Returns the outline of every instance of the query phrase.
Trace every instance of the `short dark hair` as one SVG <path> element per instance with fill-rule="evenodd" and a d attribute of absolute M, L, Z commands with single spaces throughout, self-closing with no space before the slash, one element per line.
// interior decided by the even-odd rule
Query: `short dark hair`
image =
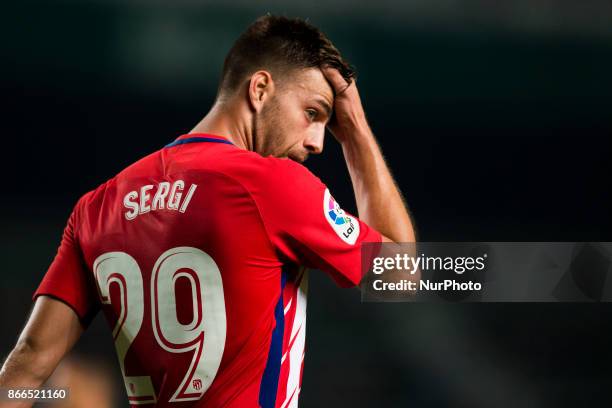
<path fill-rule="evenodd" d="M 320 67 L 328 66 L 337 69 L 348 82 L 356 76 L 354 69 L 343 59 L 339 51 L 321 31 L 306 21 L 298 18 L 290 18 L 268 14 L 259 18 L 246 29 L 237 40 L 229 52 L 225 59 L 219 88 L 219 92 L 226 91 L 232 92 L 238 89 L 248 75 L 260 69 L 268 70 L 273 73 L 282 74 L 293 69 Z"/>

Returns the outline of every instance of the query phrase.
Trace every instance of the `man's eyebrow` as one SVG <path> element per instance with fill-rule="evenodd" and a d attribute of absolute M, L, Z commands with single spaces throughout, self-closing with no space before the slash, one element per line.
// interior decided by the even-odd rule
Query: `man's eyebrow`
<path fill-rule="evenodd" d="M 331 116 L 332 111 L 332 107 L 330 105 L 325 99 L 321 98 L 317 98 L 316 97 L 315 102 L 321 106 L 327 115 L 327 116 Z"/>

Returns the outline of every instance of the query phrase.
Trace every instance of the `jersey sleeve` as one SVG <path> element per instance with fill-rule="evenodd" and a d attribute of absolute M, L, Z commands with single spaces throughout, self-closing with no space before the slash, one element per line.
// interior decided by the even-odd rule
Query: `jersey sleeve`
<path fill-rule="evenodd" d="M 80 205 L 83 200 L 81 199 L 74 208 L 68 220 L 56 255 L 40 284 L 33 296 L 33 300 L 42 295 L 50 296 L 63 302 L 72 308 L 85 326 L 89 324 L 98 310 L 98 305 L 92 280 L 84 261 L 77 237 L 78 215 Z"/>
<path fill-rule="evenodd" d="M 263 187 L 256 201 L 273 245 L 280 253 L 290 261 L 327 272 L 340 287 L 351 287 L 359 284 L 364 273 L 362 269 L 362 256 L 366 257 L 367 265 L 374 252 L 377 252 L 376 245 L 363 247 L 366 252 L 362 253 L 362 243 L 370 243 L 381 244 L 381 234 L 354 216 L 342 210 L 324 183 L 303 166 L 288 159 L 275 159 L 271 175 Z"/>

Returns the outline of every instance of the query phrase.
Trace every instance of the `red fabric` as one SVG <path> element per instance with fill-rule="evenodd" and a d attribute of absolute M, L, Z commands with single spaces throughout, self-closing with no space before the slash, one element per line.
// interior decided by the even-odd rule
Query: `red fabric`
<path fill-rule="evenodd" d="M 290 392 L 297 398 L 301 380 L 303 340 L 294 335 L 305 329 L 305 288 L 307 276 L 297 264 L 324 270 L 341 286 L 357 285 L 361 278 L 361 242 L 381 242 L 380 234 L 357 219 L 359 231 L 355 244 L 345 243 L 326 218 L 325 185 L 301 165 L 286 159 L 265 158 L 229 144 L 198 142 L 164 148 L 138 161 L 79 200 L 68 221 L 58 253 L 34 296 L 50 295 L 69 304 L 86 324 L 101 308 L 112 329 L 131 320 L 139 304 L 143 311 L 141 327 L 132 334 L 133 338 L 125 357 L 125 376 L 150 376 L 158 407 L 259 407 L 261 383 L 275 326 L 275 307 L 280 300 L 285 311 L 282 341 L 284 359 L 278 374 L 276 407 L 282 406 Z M 163 311 L 172 305 L 156 297 L 154 269 L 162 254 L 171 248 L 195 248 L 211 257 L 220 271 L 225 309 L 226 335 L 221 362 L 211 385 L 200 399 L 168 403 L 188 374 L 198 348 L 171 353 L 162 347 L 154 332 L 153 306 Z M 197 318 L 208 319 L 218 311 L 193 312 L 204 301 L 199 294 L 194 298 L 190 279 L 201 280 L 186 266 L 175 272 L 184 274 L 175 280 L 176 320 L 184 325 Z M 196 187 L 184 212 L 168 209 L 168 198 L 162 210 L 151 207 L 161 182 L 171 183 L 184 180 L 183 201 L 193 183 Z M 126 254 L 137 263 L 140 274 L 135 279 L 118 270 L 105 281 L 93 268 L 118 251 Z M 136 192 L 139 198 L 131 201 L 141 204 L 140 197 L 150 195 L 143 202 L 151 210 L 129 219 L 126 215 L 132 210 L 123 203 L 130 192 Z M 218 136 L 191 134 L 178 138 L 209 137 L 225 140 Z M 281 294 L 281 272 L 284 268 L 287 280 Z M 190 377 L 187 385 L 195 387 L 200 378 Z M 105 300 L 100 285 L 107 285 L 108 296 Z M 126 381 L 126 389 L 138 388 L 133 382 Z M 134 396 L 131 400 L 133 406 L 142 397 Z M 207 337 L 204 331 L 202 343 L 205 351 Z M 196 395 L 195 388 L 183 395 Z M 153 186 L 142 194 L 142 186 Z M 124 334 L 117 333 L 118 342 Z"/>

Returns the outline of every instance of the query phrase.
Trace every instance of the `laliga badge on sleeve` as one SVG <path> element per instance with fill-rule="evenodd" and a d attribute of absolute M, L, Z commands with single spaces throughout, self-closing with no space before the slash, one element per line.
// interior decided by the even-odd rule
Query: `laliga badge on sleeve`
<path fill-rule="evenodd" d="M 326 189 L 324 194 L 323 209 L 325 217 L 337 235 L 345 242 L 350 245 L 354 245 L 359 235 L 359 222 L 353 217 L 347 214 L 341 209 L 339 205 L 331 195 L 328 189 Z"/>

